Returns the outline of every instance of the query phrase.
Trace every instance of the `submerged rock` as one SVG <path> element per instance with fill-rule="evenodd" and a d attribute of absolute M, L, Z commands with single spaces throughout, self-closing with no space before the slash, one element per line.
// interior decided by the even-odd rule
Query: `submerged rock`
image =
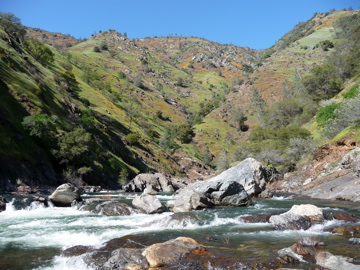
<path fill-rule="evenodd" d="M 349 241 L 350 244 L 359 245 L 360 245 L 360 238 L 350 238 Z"/>
<path fill-rule="evenodd" d="M 72 203 L 74 200 L 79 201 L 83 200 L 82 199 L 80 195 L 81 191 L 71 183 L 65 183 L 67 184 L 60 185 L 48 198 L 55 206 L 64 207 L 70 207 Z"/>
<path fill-rule="evenodd" d="M 132 204 L 134 207 L 143 211 L 148 214 L 160 213 L 168 211 L 167 210 L 167 208 L 161 204 L 160 200 L 154 196 L 147 194 L 143 194 L 139 196 L 137 196 L 133 199 Z"/>
<path fill-rule="evenodd" d="M 349 222 L 355 222 L 359 221 L 359 219 L 355 217 L 351 214 L 349 213 L 344 212 L 340 213 L 336 213 L 333 215 L 334 219 L 341 220 Z"/>
<path fill-rule="evenodd" d="M 294 205 L 288 212 L 278 215 L 274 215 L 270 217 L 269 222 L 273 225 L 275 229 L 282 230 L 290 229 L 291 230 L 299 230 L 301 229 L 306 230 L 314 224 L 323 223 L 324 219 L 323 213 L 321 209 L 313 205 L 304 204 L 302 205 Z"/>
<path fill-rule="evenodd" d="M 316 264 L 326 269 L 333 270 L 338 270 L 342 269 L 351 270 L 359 270 L 360 266 L 350 263 L 351 259 L 341 256 L 336 256 L 328 252 L 324 251 L 320 251 L 315 254 Z"/>

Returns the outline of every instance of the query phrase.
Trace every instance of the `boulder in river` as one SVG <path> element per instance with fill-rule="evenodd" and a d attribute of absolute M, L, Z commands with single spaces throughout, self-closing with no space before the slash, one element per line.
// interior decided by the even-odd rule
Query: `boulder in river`
<path fill-rule="evenodd" d="M 5 198 L 1 196 L 0 197 L 0 212 L 7 210 L 6 209 L 6 202 L 7 202 Z"/>
<path fill-rule="evenodd" d="M 242 185 L 247 193 L 252 197 L 257 195 L 261 193 L 265 189 L 268 179 L 265 168 L 256 160 L 252 158 L 247 158 L 239 163 L 235 166 L 208 180 L 203 182 L 213 182 L 217 183 L 222 182 L 236 182 Z M 196 186 L 201 184 L 195 183 Z"/>
<path fill-rule="evenodd" d="M 160 192 L 173 192 L 176 190 L 175 189 L 171 182 L 171 179 L 167 178 L 167 177 L 160 173 L 157 173 L 153 174 L 140 174 L 138 175 L 125 186 L 122 188 L 127 192 L 143 192 L 146 187 L 148 186 L 152 186 L 155 191 Z"/>
<path fill-rule="evenodd" d="M 292 230 L 299 230 L 301 229 L 306 230 L 314 224 L 323 223 L 324 219 L 323 213 L 321 209 L 313 205 L 307 204 L 301 205 L 294 205 L 289 211 L 279 215 L 275 215 L 271 216 L 269 220 L 271 224 L 276 228 L 274 229 L 283 230 L 289 229 Z"/>
<path fill-rule="evenodd" d="M 100 204 L 96 205 L 95 209 L 91 212 L 100 213 L 103 215 L 110 216 L 126 216 L 141 212 L 126 204 L 115 201 L 107 201 Z"/>
<path fill-rule="evenodd" d="M 133 199 L 132 204 L 134 207 L 143 211 L 148 214 L 160 213 L 165 212 L 167 211 L 167 207 L 163 206 L 159 199 L 154 196 L 147 194 L 142 194 L 139 196 L 137 196 Z"/>
<path fill-rule="evenodd" d="M 59 186 L 48 198 L 55 206 L 64 207 L 70 207 L 73 201 L 81 201 L 82 199 L 80 195 L 81 191 L 71 183 L 67 183 Z"/>
<path fill-rule="evenodd" d="M 206 194 L 196 192 L 193 190 L 189 188 L 184 188 L 179 191 L 175 196 L 173 201 L 168 201 L 167 205 L 172 211 L 176 213 L 181 212 L 187 212 L 193 210 L 198 210 L 206 208 L 210 208 L 214 205 L 213 204 L 205 195 Z"/>
<path fill-rule="evenodd" d="M 205 194 L 214 205 L 219 206 L 241 206 L 248 205 L 252 204 L 251 198 L 240 183 L 231 179 L 223 179 L 219 179 L 215 181 L 210 180 L 208 181 L 198 182 L 188 186 L 195 191 L 195 192 Z"/>
<path fill-rule="evenodd" d="M 326 269 L 333 270 L 338 270 L 342 269 L 351 270 L 359 270 L 360 266 L 350 263 L 351 259 L 341 256 L 336 256 L 328 252 L 324 251 L 320 251 L 315 254 L 316 264 Z"/>
<path fill-rule="evenodd" d="M 173 265 L 177 263 L 180 258 L 184 257 L 189 254 L 195 254 L 200 255 L 206 253 L 206 249 L 195 241 L 194 239 L 186 237 L 177 237 L 179 238 L 162 243 L 154 244 L 144 249 L 142 254 L 147 260 L 151 268 L 152 267 L 160 267 L 164 265 Z"/>

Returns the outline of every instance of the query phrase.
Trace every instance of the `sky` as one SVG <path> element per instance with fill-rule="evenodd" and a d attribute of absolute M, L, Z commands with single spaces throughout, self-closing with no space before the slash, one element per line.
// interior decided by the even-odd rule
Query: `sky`
<path fill-rule="evenodd" d="M 265 49 L 270 47 L 298 23 L 309 20 L 315 12 L 327 12 L 333 9 L 338 10 L 347 9 L 351 7 L 355 10 L 360 8 L 360 0 L 229 0 L 115 0 L 0 0 L 0 12 L 11 12 L 21 19 L 22 25 L 38 28 L 52 32 L 68 34 L 76 38 L 88 38 L 95 33 L 112 29 L 122 33 L 126 33 L 129 39 L 160 36 L 194 36 L 221 43 L 247 47 L 254 49 Z"/>

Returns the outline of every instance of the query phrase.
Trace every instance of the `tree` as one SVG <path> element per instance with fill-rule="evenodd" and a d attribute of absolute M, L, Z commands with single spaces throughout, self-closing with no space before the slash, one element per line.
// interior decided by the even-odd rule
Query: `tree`
<path fill-rule="evenodd" d="M 217 159 L 217 170 L 221 172 L 227 170 L 229 167 L 229 163 L 227 153 L 225 149 L 222 149 L 222 150 L 219 155 Z"/>
<path fill-rule="evenodd" d="M 35 136 L 40 138 L 47 137 L 54 137 L 56 132 L 56 121 L 57 117 L 55 116 L 50 117 L 46 114 L 41 114 L 39 115 L 33 115 L 24 117 L 22 124 L 26 130 L 29 130 L 31 136 Z"/>
<path fill-rule="evenodd" d="M 191 142 L 192 138 L 196 135 L 195 134 L 192 126 L 188 124 L 183 124 L 185 125 L 181 125 L 176 128 L 176 138 L 180 140 L 181 143 L 187 143 Z"/>
<path fill-rule="evenodd" d="M 58 149 L 53 151 L 56 156 L 62 159 L 61 163 L 67 163 L 77 157 L 88 151 L 91 140 L 91 135 L 81 128 L 75 128 L 72 132 L 68 132 L 61 136 L 58 140 Z"/>
<path fill-rule="evenodd" d="M 330 63 L 326 63 L 321 66 L 314 67 L 311 71 L 313 75 L 309 75 L 303 78 L 303 82 L 308 92 L 313 98 L 314 100 L 318 100 L 325 99 L 332 97 L 340 91 L 343 83 L 343 80 L 336 75 L 336 67 Z"/>
<path fill-rule="evenodd" d="M 35 39 L 28 39 L 25 43 L 25 47 L 30 54 L 39 62 L 44 66 L 46 66 L 54 62 L 54 54 L 48 46 Z"/>
<path fill-rule="evenodd" d="M 204 163 L 207 165 L 209 165 L 212 160 L 212 155 L 209 149 L 206 147 L 202 155 Z"/>
<path fill-rule="evenodd" d="M 240 107 L 235 107 L 234 109 L 233 107 L 232 113 L 234 124 L 237 129 L 237 130 L 242 131 L 246 131 L 247 129 L 247 125 L 246 127 L 245 122 L 247 119 L 242 111 Z"/>
<path fill-rule="evenodd" d="M 253 106 L 255 109 L 259 117 L 262 117 L 264 113 L 266 105 L 266 103 L 265 101 L 260 94 L 256 88 L 253 88 L 251 101 Z"/>
<path fill-rule="evenodd" d="M 26 31 L 21 23 L 21 20 L 12 13 L 6 13 L 0 12 L 0 25 L 8 35 L 15 39 L 18 39 L 18 41 L 22 40 L 25 36 L 26 35 Z"/>
<path fill-rule="evenodd" d="M 325 41 L 321 41 L 320 44 L 321 47 L 324 51 L 328 51 L 330 49 L 328 48 L 333 48 L 334 46 L 333 42 L 332 42 L 329 40 L 323 40 Z"/>
<path fill-rule="evenodd" d="M 288 99 L 290 100 L 285 100 L 274 104 L 267 112 L 266 117 L 266 125 L 273 128 L 280 128 L 280 127 L 289 125 L 295 118 L 297 116 L 301 114 L 303 110 L 302 106 L 299 105 L 297 101 L 293 99 Z"/>

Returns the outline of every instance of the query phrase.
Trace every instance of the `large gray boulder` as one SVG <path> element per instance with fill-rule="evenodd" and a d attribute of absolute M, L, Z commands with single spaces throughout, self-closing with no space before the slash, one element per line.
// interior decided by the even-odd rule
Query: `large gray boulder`
<path fill-rule="evenodd" d="M 282 230 L 290 229 L 291 230 L 299 230 L 301 229 L 306 230 L 310 228 L 314 224 L 318 224 L 323 222 L 324 220 L 322 209 L 316 206 L 308 204 L 301 205 L 294 205 L 289 211 L 279 215 L 275 215 L 271 216 L 269 220 L 275 229 Z"/>
<path fill-rule="evenodd" d="M 183 212 L 187 212 L 193 210 L 198 210 L 206 208 L 211 208 L 214 204 L 206 197 L 204 193 L 199 193 L 189 188 L 184 188 L 186 189 L 181 189 L 175 196 L 173 201 L 168 201 L 167 205 L 172 211 L 176 213 Z"/>
<path fill-rule="evenodd" d="M 76 187 L 72 184 L 70 183 L 65 183 L 67 184 L 60 185 L 48 198 L 55 206 L 64 207 L 70 207 L 73 201 L 81 201 L 82 199 L 80 195 L 81 194 L 81 190 Z"/>
<path fill-rule="evenodd" d="M 227 182 L 236 182 L 242 185 L 247 193 L 252 197 L 257 195 L 261 193 L 265 188 L 268 181 L 265 168 L 261 164 L 261 163 L 256 160 L 252 158 L 247 158 L 233 167 L 212 178 L 205 182 L 209 182 L 209 186 L 213 182 L 217 183 L 226 181 Z M 196 185 L 202 185 L 197 183 Z"/>
<path fill-rule="evenodd" d="M 242 185 L 237 182 L 224 180 L 223 182 L 205 181 L 195 183 L 186 187 L 187 188 L 182 189 L 174 196 L 174 200 L 168 202 L 168 207 L 172 209 L 173 212 L 185 212 L 193 210 L 198 210 L 215 206 L 243 206 L 252 204 L 252 201 L 250 197 L 246 192 Z"/>
<path fill-rule="evenodd" d="M 163 206 L 159 199 L 154 196 L 147 194 L 142 194 L 139 196 L 137 196 L 133 199 L 132 204 L 135 208 L 139 209 L 148 214 L 160 213 L 168 211 L 167 210 L 167 208 Z"/>
<path fill-rule="evenodd" d="M 126 185 L 123 189 L 127 192 L 143 192 L 147 186 L 152 186 L 153 189 L 158 192 L 174 192 L 175 190 L 174 186 L 172 185 L 171 180 L 160 173 L 156 173 L 154 174 L 140 174 L 138 175 Z"/>
<path fill-rule="evenodd" d="M 207 181 L 194 183 L 191 187 L 194 191 L 198 193 L 202 193 L 206 195 L 214 205 L 219 206 L 242 206 L 251 204 L 251 198 L 240 183 L 231 179 L 220 179 L 216 181 Z"/>

